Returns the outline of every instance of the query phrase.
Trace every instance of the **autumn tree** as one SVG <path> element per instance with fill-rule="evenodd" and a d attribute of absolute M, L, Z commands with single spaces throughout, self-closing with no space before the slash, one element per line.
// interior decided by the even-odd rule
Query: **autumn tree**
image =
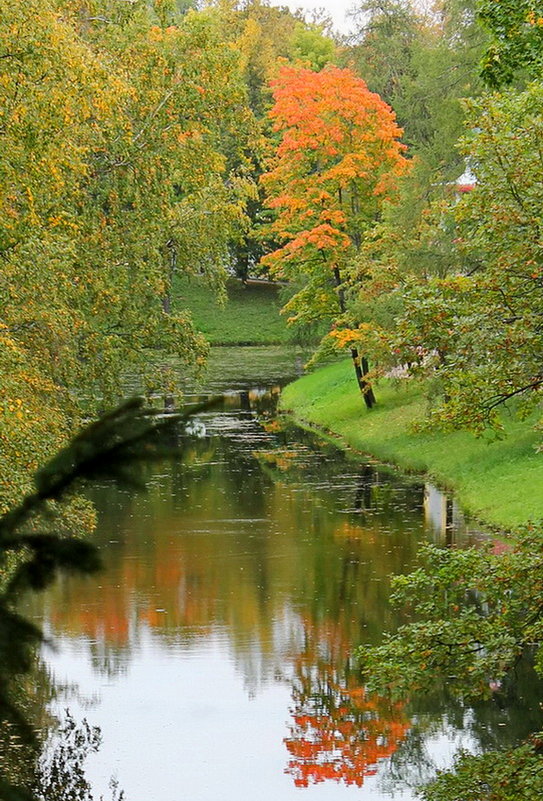
<path fill-rule="evenodd" d="M 78 381 L 85 355 L 78 349 L 88 332 L 80 299 L 89 289 L 86 279 L 78 273 L 74 260 L 80 232 L 79 207 L 88 173 L 87 154 L 103 147 L 103 138 L 113 114 L 114 104 L 124 92 L 123 82 L 113 75 L 107 82 L 107 72 L 49 3 L 4 3 L 0 20 L 0 51 L 2 62 L 0 138 L 2 143 L 0 204 L 1 326 L 2 333 L 1 370 L 4 377 L 0 429 L 3 455 L 1 508 L 15 500 L 23 482 L 68 430 L 67 414 L 74 409 L 70 390 Z"/>
<path fill-rule="evenodd" d="M 466 171 L 466 158 L 481 180 L 489 137 L 476 135 L 482 112 L 491 99 L 474 102 L 475 113 L 467 115 L 467 98 L 480 95 L 483 89 L 478 63 L 485 47 L 485 35 L 476 18 L 476 4 L 470 0 L 444 0 L 433 5 L 432 13 L 424 17 L 407 2 L 374 3 L 369 0 L 359 7 L 367 12 L 354 53 L 358 67 L 367 71 L 370 87 L 381 89 L 400 115 L 414 159 L 413 169 L 402 179 L 395 202 L 386 204 L 380 222 L 365 239 L 357 257 L 359 271 L 366 276 L 363 288 L 353 297 L 352 307 L 360 324 L 343 335 L 379 360 L 382 372 L 409 367 L 410 375 L 422 378 L 433 408 L 432 422 L 449 425 L 466 423 L 480 429 L 490 422 L 497 423 L 496 411 L 485 409 L 483 403 L 498 401 L 499 391 L 491 401 L 491 385 L 513 373 L 513 362 L 498 365 L 495 352 L 497 328 L 491 338 L 479 334 L 489 327 L 495 307 L 489 296 L 482 302 L 485 224 L 476 230 L 469 221 L 473 202 L 458 187 L 459 176 Z M 390 57 L 388 73 L 379 67 L 386 61 L 388 32 L 404 31 Z M 493 217 L 486 234 L 494 228 L 500 200 L 498 191 L 492 201 Z M 459 146 L 459 139 L 466 131 L 466 125 L 475 131 L 470 143 Z M 485 209 L 489 208 L 489 195 L 478 186 L 473 198 L 486 194 Z M 497 142 L 500 137 L 496 126 L 491 136 Z M 485 341 L 490 347 L 483 355 Z"/>
<path fill-rule="evenodd" d="M 305 68 L 285 66 L 272 83 L 275 103 L 270 113 L 279 140 L 276 152 L 262 181 L 268 196 L 268 205 L 277 212 L 268 232 L 282 245 L 262 259 L 275 276 L 295 282 L 301 287 L 284 307 L 290 322 L 325 320 L 330 324 L 348 314 L 347 297 L 349 266 L 361 244 L 363 236 L 378 220 L 384 201 L 394 190 L 398 176 L 405 172 L 407 165 L 399 139 L 401 133 L 391 109 L 350 70 L 330 66 L 318 73 Z M 366 376 L 369 371 L 368 359 L 353 346 L 351 352 L 358 382 L 367 406 L 371 408 L 376 400 Z"/>
<path fill-rule="evenodd" d="M 201 361 L 207 348 L 186 311 L 171 306 L 171 289 L 175 272 L 196 272 L 220 290 L 229 260 L 229 244 L 245 226 L 244 204 L 251 189 L 240 157 L 234 165 L 232 141 L 243 152 L 251 125 L 236 47 L 225 47 L 219 22 L 213 12 L 188 13 L 170 24 L 176 4 L 117 3 L 106 0 L 55 0 L 22 4 L 7 0 L 0 19 L 1 93 L 0 226 L 2 373 L 9 376 L 0 413 L 0 438 L 7 458 L 1 480 L 4 504 L 15 501 L 38 458 L 43 459 L 76 422 L 84 394 L 88 407 L 120 395 L 122 376 L 131 369 L 141 375 L 149 389 L 172 385 L 163 367 L 165 353 L 176 356 L 187 369 Z"/>
<path fill-rule="evenodd" d="M 243 4 L 231 0 L 218 5 L 222 26 L 228 37 L 240 51 L 243 80 L 247 88 L 248 102 L 257 123 L 259 134 L 251 146 L 250 158 L 252 165 L 250 173 L 256 184 L 265 169 L 266 146 L 270 136 L 270 123 L 267 115 L 273 103 L 270 81 L 275 77 L 282 63 L 295 63 L 318 71 L 334 60 L 337 48 L 335 43 L 325 29 L 324 25 L 305 21 L 285 7 L 276 7 L 260 0 L 252 0 Z M 232 244 L 232 263 L 237 276 L 243 280 L 258 270 L 259 261 L 264 252 L 262 228 L 270 217 L 269 210 L 264 208 L 261 190 L 258 195 L 250 198 L 247 207 L 250 224 L 244 235 Z"/>
<path fill-rule="evenodd" d="M 236 156 L 246 148 L 250 125 L 237 49 L 225 47 L 219 18 L 211 11 L 187 14 L 175 25 L 153 25 L 153 15 L 142 16 L 141 10 L 115 25 L 105 25 L 98 20 L 80 33 L 116 64 L 119 73 L 126 77 L 131 92 L 122 122 L 95 165 L 96 193 L 88 206 L 102 237 L 99 247 L 110 242 L 118 264 L 136 263 L 141 269 L 129 271 L 139 291 L 118 311 L 122 316 L 121 331 L 132 321 L 132 336 L 148 339 L 144 347 L 162 341 L 178 352 L 187 364 L 202 347 L 186 312 L 171 306 L 171 288 L 175 273 L 200 273 L 216 288 L 224 281 L 229 258 L 228 244 L 245 225 L 244 206 L 251 182 L 245 179 L 243 159 Z M 127 277 L 110 263 L 110 275 L 124 282 Z M 149 365 L 149 349 L 143 360 Z M 142 300 L 144 305 L 134 306 L 136 300 Z M 155 11 L 165 10 L 162 2 Z M 107 311 L 110 322 L 112 309 Z"/>

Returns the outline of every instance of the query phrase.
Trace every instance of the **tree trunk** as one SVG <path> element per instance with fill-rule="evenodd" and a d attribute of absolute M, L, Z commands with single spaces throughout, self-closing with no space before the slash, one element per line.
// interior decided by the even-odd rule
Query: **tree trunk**
<path fill-rule="evenodd" d="M 172 238 L 166 243 L 165 250 L 165 255 L 169 262 L 167 270 L 167 288 L 162 300 L 162 307 L 165 314 L 169 315 L 171 312 L 171 300 L 172 284 L 177 264 L 177 254 L 175 242 Z"/>
<path fill-rule="evenodd" d="M 353 362 L 355 373 L 359 388 L 363 396 L 367 408 L 370 409 L 375 405 L 376 399 L 371 385 L 365 378 L 369 371 L 369 365 L 366 357 L 360 357 L 357 347 L 351 347 L 351 357 Z"/>
<path fill-rule="evenodd" d="M 376 399 L 371 385 L 365 378 L 369 371 L 369 365 L 367 357 L 360 357 L 357 347 L 351 347 L 351 356 L 353 363 L 357 382 L 367 408 L 370 409 L 375 405 Z M 346 312 L 346 308 L 344 292 L 341 288 L 341 277 L 339 267 L 334 267 L 334 274 L 338 295 L 340 310 L 342 314 Z"/>

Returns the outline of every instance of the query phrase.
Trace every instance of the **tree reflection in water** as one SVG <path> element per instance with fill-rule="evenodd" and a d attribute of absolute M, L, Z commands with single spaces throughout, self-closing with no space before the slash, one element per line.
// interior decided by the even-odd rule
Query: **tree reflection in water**
<path fill-rule="evenodd" d="M 31 670 L 39 668 L 37 652 L 44 639 L 41 630 L 16 611 L 22 594 L 49 587 L 60 570 L 86 574 L 95 572 L 100 565 L 95 546 L 75 536 L 63 517 L 61 502 L 89 482 L 107 481 L 132 490 L 142 488 L 141 465 L 172 453 L 172 445 L 180 423 L 187 422 L 189 415 L 172 415 L 166 418 L 155 410 L 146 408 L 143 399 L 133 398 L 84 429 L 34 475 L 34 489 L 23 498 L 20 504 L 0 517 L 0 756 L 1 760 L 0 799 L 7 801 L 92 801 L 90 786 L 84 777 L 83 762 L 88 754 L 98 749 L 100 732 L 85 722 L 77 725 L 68 713 L 53 739 L 55 746 L 39 757 L 49 729 L 55 725 L 46 712 L 46 701 L 33 685 Z M 113 801 L 121 801 L 123 793 L 112 783 Z"/>
<path fill-rule="evenodd" d="M 409 722 L 400 703 L 393 703 L 381 697 L 368 695 L 351 666 L 349 657 L 350 645 L 342 636 L 341 627 L 331 622 L 315 625 L 307 619 L 304 623 L 305 649 L 296 657 L 293 690 L 292 720 L 289 737 L 284 740 L 290 756 L 286 772 L 292 776 L 297 787 L 304 787 L 329 780 L 362 787 L 366 777 L 376 775 L 378 762 L 392 755 L 409 729 Z"/>
<path fill-rule="evenodd" d="M 383 761 L 399 771 L 421 766 L 428 737 L 449 727 L 465 727 L 472 741 L 483 744 L 484 734 L 505 743 L 512 729 L 487 710 L 454 710 L 447 697 L 432 700 L 426 709 L 423 698 L 399 706 L 366 694 L 350 656 L 358 643 L 378 641 L 384 630 L 393 630 L 399 622 L 388 604 L 388 578 L 413 566 L 419 541 L 440 536 L 423 520 L 424 487 L 392 477 L 379 467 L 348 462 L 334 450 L 295 433 L 292 438 L 273 421 L 265 434 L 248 413 L 234 414 L 237 400 L 229 395 L 219 415 L 205 419 L 206 438 L 195 437 L 183 442 L 183 457 L 172 465 L 148 467 L 148 494 L 139 497 L 115 488 L 97 488 L 92 495 L 103 521 L 94 538 L 107 555 L 108 570 L 98 594 L 93 579 L 67 578 L 49 590 L 46 625 L 66 639 L 83 643 L 95 676 L 119 676 L 139 659 L 142 643 L 180 658 L 192 658 L 211 641 L 220 639 L 251 692 L 278 681 L 292 687 L 291 720 L 281 767 L 300 789 L 321 783 L 315 793 L 359 789 Z M 284 728 L 275 741 L 281 746 Z"/>
<path fill-rule="evenodd" d="M 63 720 L 45 748 L 39 760 L 33 788 L 33 793 L 37 801 L 93 801 L 94 797 L 85 774 L 85 761 L 90 754 L 98 751 L 101 744 L 101 732 L 99 727 L 89 725 L 85 719 L 78 725 L 67 709 Z M 116 780 L 110 779 L 111 801 L 122 801 L 125 797 Z"/>

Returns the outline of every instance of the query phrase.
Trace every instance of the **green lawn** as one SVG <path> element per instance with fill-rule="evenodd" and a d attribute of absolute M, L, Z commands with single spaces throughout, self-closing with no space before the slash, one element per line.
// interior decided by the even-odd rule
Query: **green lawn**
<path fill-rule="evenodd" d="M 213 345 L 236 345 L 285 344 L 292 340 L 284 317 L 280 315 L 281 304 L 279 300 L 277 287 L 269 284 L 250 284 L 246 286 L 234 279 L 230 279 L 227 284 L 228 300 L 224 305 L 218 304 L 214 292 L 205 286 L 196 278 L 177 278 L 174 284 L 174 308 L 188 308 L 192 313 L 197 328 L 202 331 Z"/>
<path fill-rule="evenodd" d="M 378 404 L 372 411 L 366 410 L 357 388 L 350 361 L 329 366 L 303 377 L 284 389 L 281 400 L 281 408 L 290 412 L 297 421 L 323 428 L 339 437 L 343 445 L 370 454 L 383 461 L 395 464 L 406 470 L 424 473 L 443 486 L 453 489 L 462 506 L 479 519 L 495 526 L 510 529 L 531 520 L 543 520 L 543 454 L 536 454 L 535 447 L 542 437 L 532 429 L 539 415 L 521 422 L 510 414 L 504 413 L 505 437 L 498 440 L 486 433 L 481 439 L 466 431 L 447 433 L 413 433 L 411 423 L 424 417 L 425 404 L 420 387 L 408 386 L 398 389 L 390 382 L 381 382 L 376 390 Z"/>

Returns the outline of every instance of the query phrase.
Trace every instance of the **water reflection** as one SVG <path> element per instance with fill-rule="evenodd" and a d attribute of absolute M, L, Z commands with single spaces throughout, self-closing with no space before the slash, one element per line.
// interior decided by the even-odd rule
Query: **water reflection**
<path fill-rule="evenodd" d="M 93 497 L 109 525 L 101 531 L 100 547 L 107 551 L 107 580 L 99 579 L 98 594 L 95 581 L 65 577 L 47 597 L 47 620 L 52 632 L 65 632 L 76 638 L 82 635 L 102 661 L 107 653 L 125 652 L 128 661 L 144 628 L 161 638 L 173 631 L 185 646 L 218 628 L 227 630 L 242 659 L 246 641 L 255 637 L 264 653 L 273 645 L 273 623 L 282 616 L 286 601 L 296 612 L 310 610 L 313 621 L 331 617 L 342 625 L 347 647 L 372 633 L 376 636 L 393 623 L 388 603 L 388 577 L 412 564 L 424 525 L 421 514 L 422 490 L 391 483 L 372 468 L 371 503 L 359 509 L 360 468 L 331 452 L 314 451 L 300 441 L 254 457 L 252 451 L 240 452 L 234 423 L 210 419 L 205 425 L 230 432 L 230 437 L 192 440 L 187 446 L 184 461 L 151 476 L 147 496 L 135 497 L 110 489 Z M 255 434 L 250 444 L 263 446 L 262 437 Z"/>
<path fill-rule="evenodd" d="M 232 801 L 253 797 L 287 800 L 323 790 L 330 801 L 353 794 L 374 801 L 401 787 L 410 798 L 404 781 L 444 765 L 459 741 L 473 748 L 506 744 L 537 728 L 532 675 L 526 672 L 520 698 L 504 694 L 500 702 L 464 709 L 444 693 L 433 698 L 412 698 L 397 706 L 366 694 L 351 654 L 361 642 L 376 642 L 399 622 L 389 603 L 389 576 L 411 569 L 421 540 L 452 544 L 476 541 L 481 533 L 468 530 L 457 509 L 437 491 L 415 480 L 401 479 L 378 465 L 351 460 L 317 437 L 280 427 L 267 413 L 278 391 L 272 374 L 267 391 L 239 381 L 220 408 L 199 418 L 184 446 L 183 459 L 149 469 L 148 494 L 136 497 L 116 489 L 98 489 L 92 494 L 101 518 L 96 537 L 108 569 L 97 579 L 63 578 L 41 599 L 34 599 L 32 611 L 59 645 L 58 653 L 46 656 L 57 681 L 78 681 L 79 691 L 60 693 L 60 703 L 82 709 L 81 697 L 98 701 L 89 712 L 103 729 L 104 746 L 89 768 L 99 791 L 116 768 L 128 801 L 178 801 L 179 797 Z M 234 370 L 221 355 L 221 372 Z"/>
<path fill-rule="evenodd" d="M 344 639 L 343 632 L 331 618 L 317 626 L 310 620 L 304 620 L 304 648 L 293 656 L 294 669 L 290 731 L 285 743 L 290 756 L 286 772 L 292 775 L 296 787 L 306 787 L 329 780 L 362 787 L 366 777 L 375 775 L 380 761 L 392 755 L 408 731 L 410 724 L 401 704 L 392 704 L 385 699 L 368 695 L 359 680 L 356 669 L 351 662 L 351 644 Z"/>

